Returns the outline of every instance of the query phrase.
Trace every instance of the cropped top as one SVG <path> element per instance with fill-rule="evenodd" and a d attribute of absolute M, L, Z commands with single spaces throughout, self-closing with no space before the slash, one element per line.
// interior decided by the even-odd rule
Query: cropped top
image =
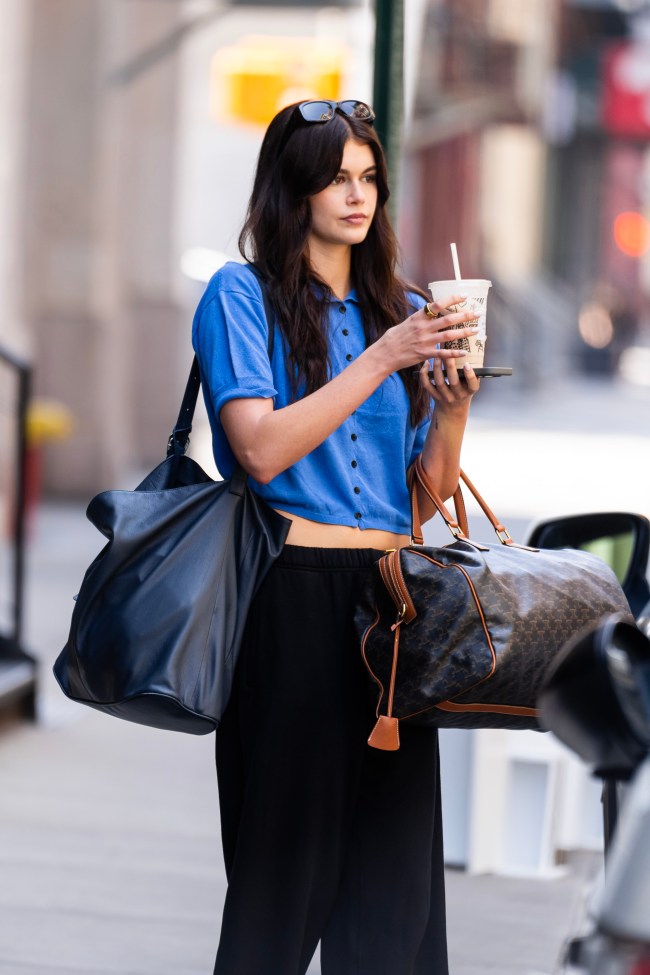
<path fill-rule="evenodd" d="M 399 374 L 391 374 L 320 446 L 264 485 L 249 477 L 249 486 L 275 508 L 321 523 L 378 529 L 401 534 L 410 534 L 410 506 L 405 471 L 421 451 L 431 419 L 430 414 L 416 429 L 409 423 L 410 402 Z M 272 360 L 268 356 L 268 328 L 260 285 L 250 266 L 229 262 L 211 278 L 197 308 L 193 323 L 192 340 L 199 362 L 207 411 L 211 427 L 214 457 L 221 475 L 230 478 L 236 461 L 218 416 L 223 406 L 234 398 L 272 398 L 276 410 L 294 401 L 287 366 L 288 344 L 276 322 Z M 336 375 L 364 351 L 365 342 L 360 305 L 353 290 L 343 301 L 333 297 L 329 305 L 329 343 L 331 375 Z M 423 304 L 420 296 L 408 293 L 414 311 Z"/>

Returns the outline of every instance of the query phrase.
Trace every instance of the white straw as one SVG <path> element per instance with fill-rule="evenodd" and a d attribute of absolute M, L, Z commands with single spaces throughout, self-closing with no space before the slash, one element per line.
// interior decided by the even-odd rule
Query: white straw
<path fill-rule="evenodd" d="M 455 276 L 455 280 L 462 280 L 459 263 L 456 244 L 451 242 L 450 246 L 451 250 Z"/>

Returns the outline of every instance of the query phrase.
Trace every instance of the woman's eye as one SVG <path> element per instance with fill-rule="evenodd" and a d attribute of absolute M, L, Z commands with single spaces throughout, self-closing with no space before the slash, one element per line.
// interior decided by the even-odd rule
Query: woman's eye
<path fill-rule="evenodd" d="M 376 179 L 376 174 L 372 173 L 374 174 L 369 174 L 364 177 L 365 181 L 369 183 L 375 183 L 377 178 Z"/>
<path fill-rule="evenodd" d="M 337 175 L 332 181 L 335 186 L 344 182 L 344 177 L 341 175 Z"/>

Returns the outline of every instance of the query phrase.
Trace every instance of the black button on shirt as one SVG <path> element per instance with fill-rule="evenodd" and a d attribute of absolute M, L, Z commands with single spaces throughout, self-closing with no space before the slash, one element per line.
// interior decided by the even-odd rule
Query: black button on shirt
<path fill-rule="evenodd" d="M 349 331 L 347 328 L 343 328 L 345 329 L 342 329 L 342 333 L 344 336 L 348 336 L 349 335 Z"/>
<path fill-rule="evenodd" d="M 355 486 L 354 489 L 353 488 L 355 494 L 360 494 L 361 489 L 357 486 Z"/>
<path fill-rule="evenodd" d="M 352 354 L 348 353 L 346 356 L 346 360 L 348 361 L 352 361 L 353 357 Z"/>
<path fill-rule="evenodd" d="M 351 435 L 351 439 L 354 441 L 355 441 L 359 438 L 358 437 L 356 433 L 352 433 Z"/>
<path fill-rule="evenodd" d="M 356 460 L 352 460 L 351 462 L 351 466 L 354 468 L 356 468 L 358 465 Z"/>
<path fill-rule="evenodd" d="M 339 308 L 339 312 L 342 313 L 346 313 L 346 307 L 343 305 L 342 304 Z"/>
<path fill-rule="evenodd" d="M 361 512 L 355 512 L 355 513 L 354 517 L 357 519 L 361 519 L 362 517 L 362 516 Z"/>

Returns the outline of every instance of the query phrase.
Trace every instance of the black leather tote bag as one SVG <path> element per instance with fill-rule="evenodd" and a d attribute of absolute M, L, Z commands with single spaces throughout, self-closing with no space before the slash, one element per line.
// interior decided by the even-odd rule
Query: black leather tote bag
<path fill-rule="evenodd" d="M 74 609 L 68 642 L 55 663 L 54 673 L 64 693 L 71 699 L 117 717 L 158 728 L 204 735 L 217 727 L 228 700 L 240 643 L 250 603 L 265 575 L 281 551 L 291 524 L 248 488 L 246 473 L 238 466 L 229 481 L 214 482 L 195 461 L 185 455 L 201 379 L 195 357 L 177 423 L 169 440 L 167 457 L 134 491 L 108 491 L 95 496 L 88 506 L 87 517 L 109 541 L 86 571 Z M 269 353 L 272 348 L 273 320 L 263 286 L 269 331 Z"/>
<path fill-rule="evenodd" d="M 411 486 L 414 544 L 385 555 L 373 566 L 365 592 L 356 610 L 355 624 L 366 666 L 378 691 L 377 722 L 368 743 L 388 751 L 399 748 L 399 721 L 438 727 L 540 729 L 536 699 L 548 667 L 570 637 L 615 611 L 634 622 L 625 596 L 612 570 L 597 555 L 573 550 L 539 550 L 515 544 L 466 476 L 460 475 L 492 524 L 501 543 L 488 545 L 470 540 L 461 489 L 455 495 L 457 521 L 453 518 L 429 483 L 419 460 L 414 467 Z M 423 546 L 417 505 L 416 482 L 422 485 L 455 537 L 452 544 L 436 548 Z"/>

